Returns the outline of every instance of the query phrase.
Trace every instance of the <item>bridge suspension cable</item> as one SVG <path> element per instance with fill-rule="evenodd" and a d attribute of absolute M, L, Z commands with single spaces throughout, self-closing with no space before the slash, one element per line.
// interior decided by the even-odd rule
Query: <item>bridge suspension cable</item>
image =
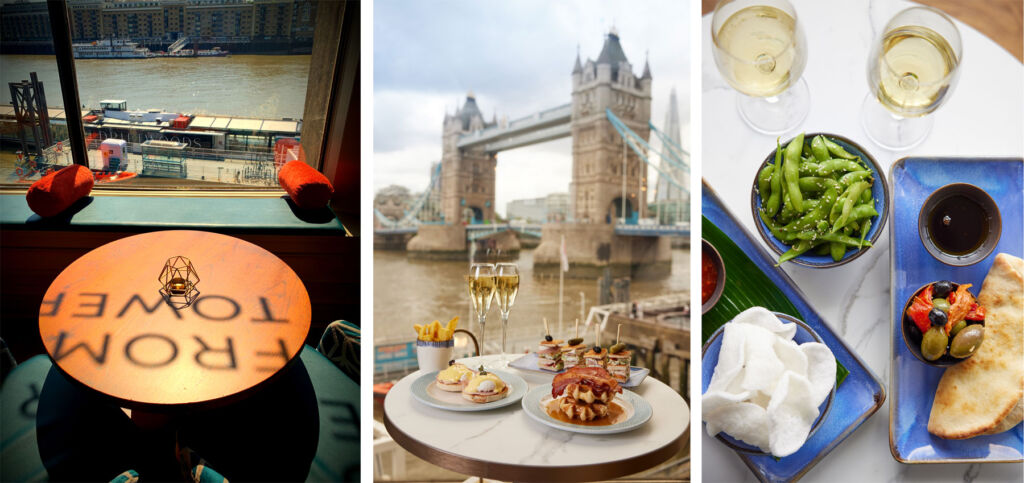
<path fill-rule="evenodd" d="M 663 144 L 670 152 L 673 155 L 682 163 L 690 164 L 683 161 L 684 156 L 689 159 L 689 153 L 678 144 L 669 136 L 658 128 L 652 123 L 648 121 L 649 128 L 656 134 Z"/>
<path fill-rule="evenodd" d="M 606 108 L 606 116 L 619 134 L 644 163 L 653 168 L 671 184 L 688 193 L 690 189 L 685 186 L 670 173 L 666 173 L 655 163 L 650 160 L 645 152 L 654 153 L 671 165 L 689 174 L 688 163 L 684 162 L 681 158 L 665 154 L 652 148 L 644 139 L 637 134 L 612 112 L 611 109 Z"/>
<path fill-rule="evenodd" d="M 430 182 L 425 190 L 404 213 L 403 217 L 398 220 L 394 220 L 386 216 L 376 208 L 374 208 L 374 215 L 380 222 L 382 226 L 389 228 L 394 228 L 414 226 L 424 223 L 419 218 L 427 201 L 430 197 L 436 185 L 439 183 L 441 175 L 441 163 L 437 163 L 437 166 L 431 176 Z M 437 206 L 432 209 L 437 210 Z"/>

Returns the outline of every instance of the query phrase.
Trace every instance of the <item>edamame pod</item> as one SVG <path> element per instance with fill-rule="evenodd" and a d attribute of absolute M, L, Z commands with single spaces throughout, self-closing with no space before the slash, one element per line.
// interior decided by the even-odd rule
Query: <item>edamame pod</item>
<path fill-rule="evenodd" d="M 811 240 L 832 243 L 838 243 L 845 246 L 856 247 L 860 247 L 862 242 L 859 239 L 837 233 L 832 233 L 818 234 L 806 232 L 800 232 L 795 235 L 795 238 L 801 240 Z M 872 246 L 870 242 L 865 240 L 862 246 Z"/>
<path fill-rule="evenodd" d="M 843 187 L 849 186 L 853 183 L 858 181 L 862 181 L 871 178 L 872 174 L 871 172 L 866 170 L 856 171 L 849 172 L 840 177 L 839 182 Z"/>
<path fill-rule="evenodd" d="M 837 262 L 841 260 L 845 254 L 847 248 L 843 244 L 835 242 L 830 242 L 829 245 L 830 249 L 830 253 L 833 260 Z"/>
<path fill-rule="evenodd" d="M 770 186 L 772 170 L 774 166 L 768 163 L 760 172 L 757 181 L 758 191 L 762 199 L 762 209 L 764 208 L 767 202 L 767 198 L 770 194 Z"/>
<path fill-rule="evenodd" d="M 772 173 L 770 180 L 770 192 L 768 201 L 765 208 L 769 217 L 774 217 L 779 211 L 782 193 L 781 189 L 783 173 L 781 168 L 782 164 L 782 150 L 777 137 L 777 146 Z"/>
<path fill-rule="evenodd" d="M 859 204 L 854 207 L 851 211 L 849 218 L 850 221 L 857 221 L 876 216 L 878 216 L 877 212 L 873 205 L 867 204 Z"/>
<path fill-rule="evenodd" d="M 852 160 L 858 158 L 846 151 L 843 147 L 831 140 L 824 138 L 823 140 L 826 147 L 830 153 L 834 156 L 841 158 Z"/>
<path fill-rule="evenodd" d="M 811 150 L 815 158 L 819 161 L 825 161 L 831 157 L 826 146 L 824 142 L 824 137 L 821 135 L 817 135 L 811 142 Z"/>
<path fill-rule="evenodd" d="M 819 167 L 818 176 L 825 176 L 840 172 L 845 172 L 862 171 L 864 168 L 859 164 L 851 160 L 833 158 L 819 163 Z"/>
<path fill-rule="evenodd" d="M 862 223 L 860 237 L 860 244 L 858 248 L 860 248 L 864 246 L 866 236 L 870 229 L 871 225 L 871 219 L 865 219 Z"/>
<path fill-rule="evenodd" d="M 818 176 L 821 169 L 820 164 L 815 162 L 802 162 L 800 166 L 799 173 L 802 176 Z"/>
<path fill-rule="evenodd" d="M 855 183 L 848 188 L 848 194 L 845 200 L 842 208 L 842 212 L 835 224 L 833 228 L 833 232 L 838 231 L 839 228 L 845 226 L 852 210 L 855 200 L 859 199 L 862 193 L 868 186 L 867 182 L 861 181 Z"/>
<path fill-rule="evenodd" d="M 799 185 L 803 193 L 808 193 L 815 194 L 824 192 L 829 186 L 837 186 L 838 184 L 835 180 L 825 177 L 801 177 L 799 180 Z M 805 200 L 806 202 L 810 200 Z"/>
<path fill-rule="evenodd" d="M 803 197 L 799 187 L 799 161 L 801 150 L 804 144 L 804 134 L 801 133 L 788 145 L 784 154 L 784 158 L 783 170 L 787 184 L 789 200 L 794 210 L 801 213 L 804 211 L 803 205 L 802 201 Z"/>
<path fill-rule="evenodd" d="M 796 243 L 788 250 L 780 256 L 779 260 L 776 266 L 778 266 L 802 254 L 812 248 L 811 242 L 807 240 L 801 240 Z"/>
<path fill-rule="evenodd" d="M 766 215 L 763 211 L 759 215 L 762 220 L 773 236 L 779 240 L 785 242 L 792 241 L 795 237 L 795 235 L 781 231 L 777 223 Z"/>

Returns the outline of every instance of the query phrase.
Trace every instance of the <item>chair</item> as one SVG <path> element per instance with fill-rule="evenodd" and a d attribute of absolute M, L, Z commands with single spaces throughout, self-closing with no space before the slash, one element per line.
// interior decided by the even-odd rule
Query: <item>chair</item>
<path fill-rule="evenodd" d="M 360 376 L 360 366 L 359 362 L 361 330 L 358 326 L 343 320 L 330 322 L 324 331 L 317 349 L 321 353 L 358 384 Z"/>
<path fill-rule="evenodd" d="M 0 481 L 46 481 L 47 473 L 38 453 L 36 435 L 36 416 L 37 406 L 43 383 L 52 365 L 48 357 L 44 355 L 37 355 L 27 360 L 13 369 L 4 380 L 0 392 Z"/>
<path fill-rule="evenodd" d="M 380 421 L 374 421 L 374 442 L 373 446 L 375 479 L 390 480 L 401 480 L 406 478 L 406 471 L 405 450 L 400 447 L 390 436 L 387 432 L 385 426 Z M 384 472 L 384 456 L 390 456 L 391 468 L 390 474 Z"/>

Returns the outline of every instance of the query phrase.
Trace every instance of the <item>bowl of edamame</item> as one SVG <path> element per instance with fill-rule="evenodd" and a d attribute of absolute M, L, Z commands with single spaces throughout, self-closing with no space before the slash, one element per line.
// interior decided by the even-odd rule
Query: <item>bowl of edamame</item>
<path fill-rule="evenodd" d="M 861 146 L 842 136 L 826 133 L 812 133 L 799 135 L 776 146 L 767 156 L 756 172 L 751 194 L 751 209 L 758 231 L 770 249 L 779 255 L 778 264 L 789 262 L 816 268 L 835 267 L 849 262 L 860 256 L 878 240 L 888 215 L 889 195 L 885 177 L 877 162 Z"/>

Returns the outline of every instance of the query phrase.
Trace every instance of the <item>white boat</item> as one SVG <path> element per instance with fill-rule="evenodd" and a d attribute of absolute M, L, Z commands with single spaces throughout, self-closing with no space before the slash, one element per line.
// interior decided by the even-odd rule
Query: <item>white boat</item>
<path fill-rule="evenodd" d="M 104 39 L 85 43 L 73 43 L 73 49 L 74 57 L 80 59 L 113 59 L 146 58 L 157 56 L 144 46 L 140 47 L 138 43 L 125 39 Z"/>

